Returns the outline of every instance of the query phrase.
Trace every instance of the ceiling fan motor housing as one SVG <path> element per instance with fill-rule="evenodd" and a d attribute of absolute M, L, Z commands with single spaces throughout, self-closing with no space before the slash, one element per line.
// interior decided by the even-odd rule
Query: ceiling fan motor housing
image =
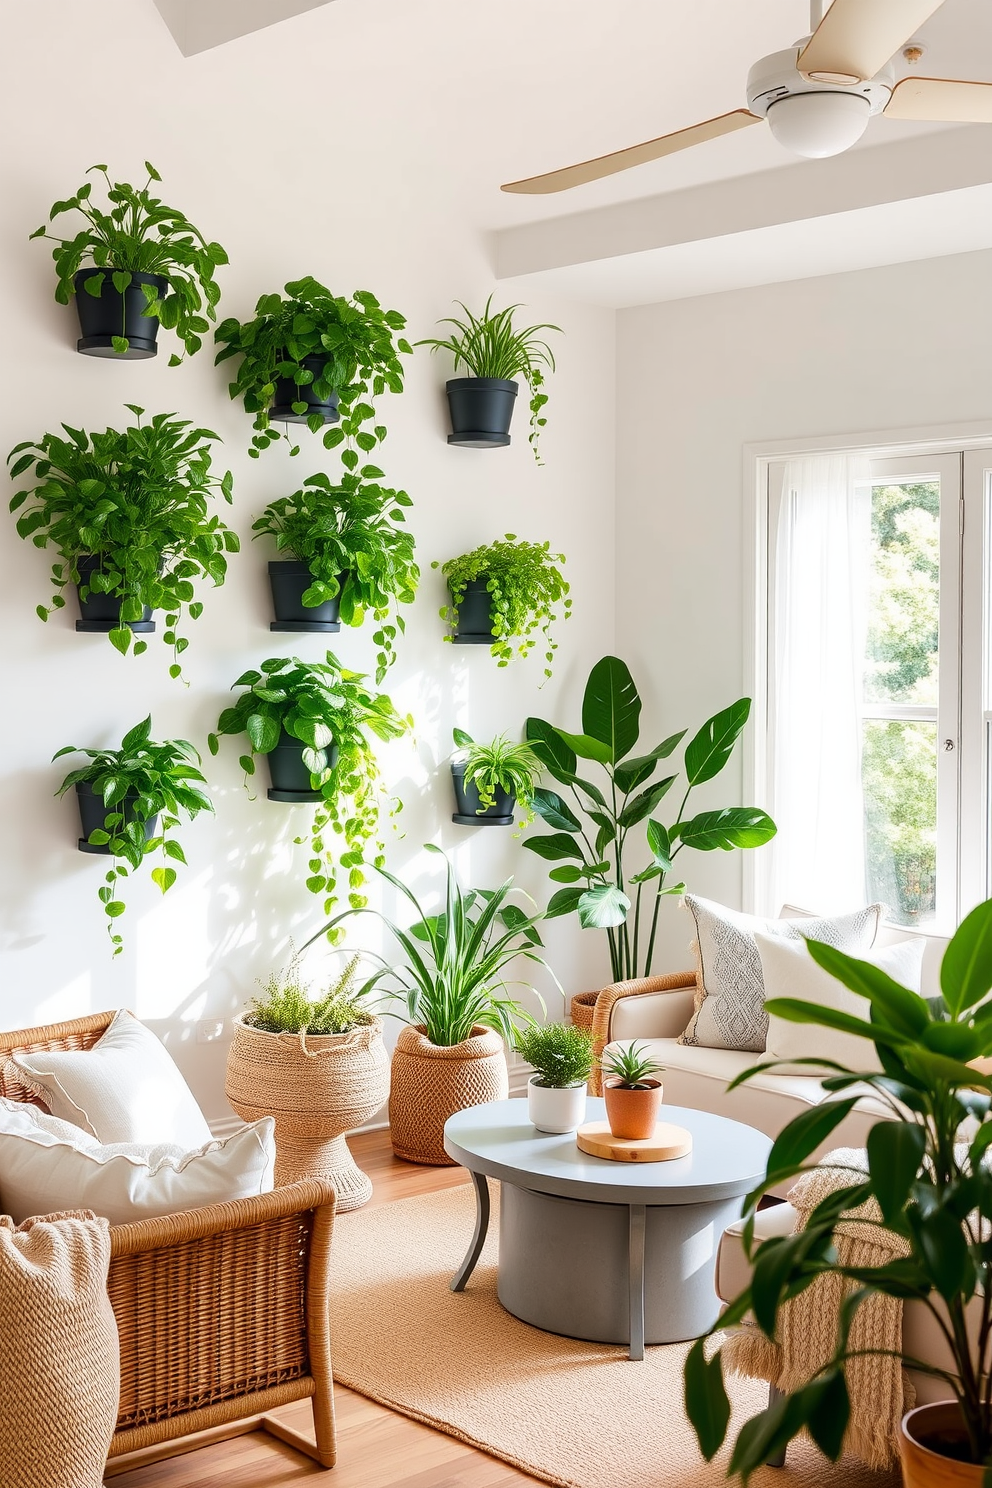
<path fill-rule="evenodd" d="M 846 84 L 826 82 L 805 77 L 798 69 L 797 60 L 805 44 L 804 39 L 793 47 L 762 58 L 749 70 L 747 85 L 748 108 L 753 114 L 767 118 L 772 132 L 780 142 L 795 153 L 811 157 L 829 156 L 849 148 L 862 134 L 870 117 L 882 111 L 888 103 L 894 86 L 894 73 L 889 65 L 869 81 Z M 809 104 L 785 102 L 808 97 Z M 845 101 L 831 102 L 830 95 L 840 95 Z"/>

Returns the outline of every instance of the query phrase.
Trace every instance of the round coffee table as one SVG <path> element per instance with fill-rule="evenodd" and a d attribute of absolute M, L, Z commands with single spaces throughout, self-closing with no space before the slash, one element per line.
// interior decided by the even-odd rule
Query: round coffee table
<path fill-rule="evenodd" d="M 628 1343 L 630 1359 L 643 1359 L 645 1346 L 699 1337 L 716 1321 L 720 1305 L 715 1288 L 716 1255 L 724 1228 L 740 1216 L 742 1197 L 764 1177 L 771 1141 L 766 1135 L 740 1123 L 702 1111 L 665 1106 L 663 1118 L 690 1130 L 694 1149 L 685 1157 L 665 1162 L 634 1164 L 593 1157 L 578 1150 L 574 1136 L 539 1133 L 528 1118 L 526 1100 L 513 1099 L 469 1107 L 450 1118 L 445 1127 L 444 1150 L 472 1174 L 477 1200 L 475 1235 L 451 1289 L 463 1291 L 477 1262 L 487 1234 L 490 1210 L 489 1177 L 501 1181 L 498 1297 L 503 1306 L 516 1317 L 546 1331 L 597 1342 Z M 589 1098 L 587 1121 L 605 1120 L 605 1102 Z"/>

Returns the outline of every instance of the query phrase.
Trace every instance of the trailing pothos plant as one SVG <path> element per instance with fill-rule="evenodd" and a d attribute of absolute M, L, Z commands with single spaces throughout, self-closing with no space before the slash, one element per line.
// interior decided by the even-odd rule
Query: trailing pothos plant
<path fill-rule="evenodd" d="M 356 291 L 350 299 L 335 295 L 311 276 L 285 284 L 285 297 L 275 292 L 259 297 L 254 318 L 243 323 L 232 317 L 218 326 L 214 339 L 221 344 L 215 363 L 240 355 L 241 361 L 229 390 L 232 399 L 241 399 L 247 412 L 255 415 L 250 455 L 257 458 L 263 449 L 284 436 L 271 425 L 268 411 L 280 378 L 309 389 L 322 402 L 337 394 L 341 421 L 325 431 L 322 441 L 329 450 L 347 443 L 341 457 L 348 471 L 357 469 L 360 451 L 370 452 L 385 438 L 386 428 L 376 421 L 374 400 L 386 390 L 402 393 L 404 370 L 399 355 L 413 353 L 408 340 L 394 335 L 407 324 L 402 313 L 384 309 L 369 291 Z M 313 412 L 307 421 L 312 433 L 324 427 L 323 415 Z M 323 364 L 316 372 L 303 364 L 310 357 L 320 358 Z M 301 399 L 291 405 L 295 414 L 307 414 L 307 404 Z"/>
<path fill-rule="evenodd" d="M 192 744 L 179 738 L 158 743 L 151 740 L 150 715 L 124 735 L 119 749 L 94 750 L 68 744 L 56 752 L 54 760 L 75 752 L 87 755 L 88 763 L 69 772 L 55 794 L 60 797 L 81 782 L 89 785 L 93 794 L 102 798 L 106 811 L 103 828 L 92 831 L 87 840 L 94 846 L 106 846 L 113 860 L 98 894 L 108 920 L 108 930 L 115 957 L 123 950 L 123 939 L 115 925 L 127 907 L 119 895 L 124 881 L 150 857 L 159 853 L 166 861 L 151 869 L 151 878 L 165 894 L 177 878 L 171 862 L 187 863 L 182 847 L 173 834 L 183 814 L 191 821 L 202 811 L 213 812 L 213 804 L 201 788 L 207 784 L 199 768 L 200 756 Z M 155 816 L 159 818 L 156 831 L 148 836 L 148 825 Z"/>
<path fill-rule="evenodd" d="M 683 894 L 686 884 L 669 882 L 675 860 L 685 847 L 703 851 L 756 847 L 772 839 L 777 829 L 768 814 L 756 807 L 728 807 L 686 816 L 692 790 L 717 776 L 726 765 L 749 716 L 750 700 L 742 698 L 707 721 L 685 747 L 679 809 L 668 827 L 654 815 L 661 802 L 680 779 L 677 771 L 655 780 L 660 765 L 675 753 L 688 731 L 673 734 L 642 755 L 632 754 L 638 741 L 641 699 L 629 670 L 621 659 L 607 655 L 593 667 L 585 688 L 580 732 L 571 733 L 536 717 L 526 720 L 526 737 L 545 770 L 566 789 L 567 796 L 539 787 L 532 795 L 533 809 L 553 831 L 551 835 L 531 837 L 522 844 L 543 859 L 563 865 L 550 870 L 552 880 L 563 885 L 553 896 L 546 911 L 548 919 L 575 911 L 583 928 L 607 930 L 613 981 L 627 980 L 650 975 L 662 897 Z M 579 775 L 579 760 L 591 762 L 603 783 Z"/>
<path fill-rule="evenodd" d="M 394 644 L 396 633 L 405 631 L 405 621 L 398 611 L 390 622 L 392 608 L 413 601 L 420 574 L 414 559 L 414 537 L 404 525 L 404 510 L 413 504 L 406 492 L 379 485 L 384 473 L 372 464 L 353 472 L 345 472 L 336 483 L 322 472 L 306 478 L 298 492 L 271 502 L 252 527 L 257 536 L 274 536 L 280 555 L 291 555 L 308 565 L 314 580 L 302 595 L 303 605 L 313 608 L 339 596 L 341 622 L 350 626 L 361 626 L 369 612 L 378 624 L 372 638 L 378 647 L 376 680 L 379 684 L 395 658 Z"/>
<path fill-rule="evenodd" d="M 496 737 L 488 744 L 479 744 L 463 729 L 453 728 L 453 740 L 458 749 L 465 752 L 464 783 L 475 786 L 479 796 L 479 815 L 496 804 L 496 791 L 502 791 L 514 797 L 521 812 L 521 822 L 525 826 L 534 820 L 531 798 L 543 766 L 529 744 L 509 741 L 505 734 Z"/>
<path fill-rule="evenodd" d="M 136 273 L 160 276 L 168 282 L 162 294 L 154 284 L 139 285 L 147 301 L 142 315 L 158 318 L 163 327 L 175 330 L 189 355 L 197 352 L 215 314 L 220 292 L 214 276 L 215 269 L 229 261 L 221 244 L 207 240 L 183 213 L 150 194 L 151 183 L 162 181 L 154 166 L 145 161 L 148 178 L 142 188 L 111 180 L 104 163 L 88 168 L 104 177 L 108 206 L 100 207 L 92 200 L 92 182 L 86 182 L 69 198 L 52 204 L 49 221 L 69 212 L 78 212 L 85 223 L 71 240 L 51 236 L 45 223 L 29 236 L 46 238 L 55 243 L 52 253 L 58 277 L 55 299 L 67 305 L 75 291 L 73 278 L 80 269 L 90 266 L 107 271 L 85 279 L 81 291 L 99 299 L 107 276 L 122 296 Z M 113 349 L 121 354 L 128 350 L 129 343 L 123 335 L 114 338 Z M 183 359 L 173 353 L 169 365 L 178 365 Z"/>
<path fill-rule="evenodd" d="M 534 632 L 540 629 L 545 639 L 545 678 L 550 678 L 556 643 L 550 629 L 559 618 L 569 619 L 572 605 L 568 584 L 557 565 L 566 562 L 564 553 L 550 553 L 550 544 L 528 542 L 508 533 L 502 540 L 482 545 L 469 553 L 431 566 L 440 569 L 447 581 L 452 602 L 440 608 L 439 615 L 453 629 L 456 625 L 468 582 L 483 581 L 490 596 L 491 628 L 494 639 L 489 650 L 501 668 L 517 657 L 526 657 L 537 641 Z"/>
<path fill-rule="evenodd" d="M 49 605 L 36 606 L 42 620 L 65 605 L 64 589 L 78 583 L 84 600 L 91 592 L 121 597 L 120 624 L 109 631 L 109 640 L 121 654 L 144 652 L 147 642 L 134 638 L 127 622 L 141 620 L 144 606 L 165 611 L 164 643 L 174 650 L 170 676 L 181 676 L 180 656 L 190 643 L 177 632 L 184 611 L 194 621 L 202 613 L 202 603 L 195 599 L 194 579 L 208 578 L 218 587 L 226 579 L 227 554 L 239 551 L 239 538 L 208 506 L 215 494 L 232 503 L 233 477 L 212 475 L 210 442 L 216 434 L 163 413 L 142 424 L 143 409 L 128 403 L 138 422 L 121 431 L 112 428 L 93 434 L 62 424 L 67 438 L 49 433 L 16 446 L 8 457 L 12 479 L 30 472 L 36 483 L 14 495 L 9 504 L 12 513 L 24 508 L 16 523 L 18 534 L 41 548 L 52 545 L 60 556 L 50 571 L 54 592 Z M 88 556 L 100 560 L 94 570 L 80 573 L 80 560 Z"/>
<path fill-rule="evenodd" d="M 270 658 L 242 674 L 232 686 L 246 688 L 233 707 L 224 709 L 207 741 L 212 755 L 218 752 L 220 735 L 246 735 L 250 750 L 239 758 L 246 777 L 254 776 L 256 756 L 270 754 L 286 735 L 300 742 L 303 762 L 310 773 L 311 788 L 322 795 L 314 813 L 309 838 L 312 853 L 306 885 L 310 892 L 324 896 L 324 912 L 330 914 L 338 898 L 338 873 L 347 872 L 348 902 L 354 910 L 367 903 L 362 891 L 370 846 L 375 867 L 381 865 L 384 848 L 379 834 L 380 812 L 385 793 L 370 734 L 383 741 L 395 740 L 412 726 L 412 720 L 399 716 L 388 696 L 370 690 L 363 675 L 343 668 L 329 650 L 325 662 L 306 662 L 294 657 Z M 334 838 L 343 839 L 343 850 L 336 853 Z"/>

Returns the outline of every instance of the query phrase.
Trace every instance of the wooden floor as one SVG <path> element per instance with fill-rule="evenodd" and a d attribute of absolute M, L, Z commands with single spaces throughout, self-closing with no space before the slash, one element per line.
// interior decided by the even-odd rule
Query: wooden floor
<path fill-rule="evenodd" d="M 338 1448 L 338 1464 L 329 1473 L 266 1434 L 253 1433 L 108 1479 L 109 1488 L 289 1488 L 306 1483 L 323 1483 L 329 1488 L 512 1488 L 538 1481 L 498 1460 L 387 1409 L 341 1386 L 335 1386 Z M 420 1167 L 393 1158 L 387 1131 L 360 1133 L 349 1141 L 359 1165 L 371 1176 L 374 1186 L 373 1206 L 469 1182 L 465 1169 Z M 274 1413 L 299 1430 L 310 1433 L 310 1407 L 305 1402 Z M 336 1223 L 346 1225 L 350 1216 L 344 1214 Z"/>

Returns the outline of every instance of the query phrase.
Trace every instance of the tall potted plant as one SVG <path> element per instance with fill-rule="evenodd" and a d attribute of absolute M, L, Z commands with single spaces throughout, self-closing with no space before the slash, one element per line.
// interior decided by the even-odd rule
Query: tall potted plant
<path fill-rule="evenodd" d="M 513 825 L 513 810 L 520 805 L 524 825 L 534 820 L 530 799 L 543 767 L 528 744 L 511 742 L 502 734 L 487 744 L 478 744 L 463 730 L 455 728 L 453 732 L 454 743 L 465 756 L 451 763 L 456 806 L 452 820 L 459 825 Z"/>
<path fill-rule="evenodd" d="M 119 749 L 96 750 L 68 744 L 56 752 L 54 760 L 75 752 L 86 755 L 89 762 L 68 772 L 55 794 L 60 797 L 74 787 L 77 798 L 83 835 L 79 840 L 79 850 L 113 858 L 98 892 L 106 916 L 114 957 L 123 950 L 123 940 L 116 923 L 127 907 L 120 895 L 125 880 L 149 858 L 160 854 L 163 860 L 151 870 L 151 878 L 165 894 L 176 880 L 176 869 L 169 864 L 186 862 L 181 844 L 173 834 L 184 814 L 190 822 L 202 811 L 212 812 L 214 807 L 202 788 L 207 784 L 199 769 L 200 755 L 187 740 L 177 739 L 157 743 L 151 740 L 150 715 L 124 735 Z"/>
<path fill-rule="evenodd" d="M 45 223 L 29 236 L 50 239 L 57 274 L 56 301 L 67 305 L 74 296 L 82 332 L 76 350 L 86 355 L 136 360 L 156 356 L 158 324 L 175 331 L 188 355 L 197 352 L 215 314 L 220 295 L 214 270 L 229 261 L 220 243 L 208 241 L 183 213 L 151 195 L 151 184 L 162 180 L 155 168 L 146 160 L 147 179 L 143 187 L 111 181 L 105 164 L 89 168 L 103 177 L 108 205 L 100 208 L 92 198 L 92 182 L 87 181 L 68 199 L 56 202 L 50 210 L 50 222 L 68 212 L 78 212 L 85 223 L 70 240 L 51 236 Z M 182 358 L 173 353 L 169 365 L 178 365 Z"/>
<path fill-rule="evenodd" d="M 216 329 L 215 340 L 222 345 L 215 358 L 217 364 L 236 356 L 242 358 L 228 391 L 255 417 L 250 453 L 254 457 L 281 436 L 271 423 L 305 424 L 314 433 L 329 424 L 322 441 L 328 449 L 349 441 L 343 457 L 347 469 L 357 468 L 359 450 L 370 453 L 385 436 L 385 427 L 376 421 L 374 401 L 383 391 L 402 392 L 404 371 L 399 355 L 413 351 L 406 339 L 394 335 L 405 327 L 405 318 L 395 310 L 384 310 L 369 291 L 356 291 L 350 299 L 335 295 L 311 276 L 285 284 L 285 297 L 275 292 L 259 297 L 252 320 L 227 319 Z"/>
<path fill-rule="evenodd" d="M 347 871 L 351 907 L 362 907 L 366 853 L 373 844 L 377 860 L 383 849 L 377 836 L 384 793 L 378 762 L 369 735 L 385 742 L 402 736 L 412 722 L 399 716 L 388 696 L 370 690 L 363 675 L 342 667 L 330 651 L 322 663 L 309 663 L 294 657 L 267 659 L 238 678 L 232 686 L 246 689 L 233 707 L 224 709 L 207 741 L 212 755 L 218 752 L 220 735 L 246 736 L 249 750 L 239 759 L 247 778 L 255 774 L 255 756 L 267 757 L 272 784 L 268 799 L 296 804 L 315 803 L 309 837 L 312 857 L 306 887 L 324 898 L 325 913 L 330 913 L 337 899 L 339 870 Z M 340 854 L 335 853 L 335 838 L 340 839 Z"/>
<path fill-rule="evenodd" d="M 846 1289 L 832 1355 L 802 1388 L 786 1393 L 740 1430 L 728 1470 L 747 1478 L 805 1428 L 828 1458 L 840 1456 L 850 1414 L 845 1368 L 856 1354 L 850 1338 L 859 1308 L 875 1294 L 925 1305 L 943 1342 L 947 1364 L 926 1364 L 900 1353 L 906 1368 L 923 1369 L 946 1385 L 948 1401 L 916 1408 L 904 1416 L 900 1444 L 905 1488 L 930 1488 L 937 1483 L 985 1488 L 992 1474 L 992 1259 L 988 1239 L 992 1176 L 986 1157 L 992 1142 L 992 955 L 992 900 L 969 913 L 947 946 L 940 972 L 942 998 L 929 1002 L 896 983 L 880 969 L 816 941 L 807 942 L 813 960 L 867 1002 L 866 1018 L 798 999 L 773 999 L 767 1007 L 777 1017 L 856 1035 L 875 1047 L 877 1067 L 860 1071 L 830 1062 L 835 1072 L 823 1082 L 833 1097 L 788 1123 L 772 1146 L 765 1180 L 746 1200 L 745 1216 L 750 1222 L 765 1191 L 814 1168 L 808 1160 L 849 1112 L 866 1084 L 890 1112 L 869 1131 L 865 1167 L 819 1202 L 800 1233 L 767 1241 L 754 1250 L 752 1283 L 728 1307 L 716 1327 L 729 1328 L 750 1315 L 763 1334 L 773 1340 L 782 1307 L 822 1276 L 838 1275 Z M 694 1344 L 685 1365 L 686 1406 L 704 1455 L 711 1459 L 726 1437 L 730 1413 L 719 1352 L 708 1360 L 705 1337 Z M 862 1225 L 895 1235 L 902 1253 L 878 1266 L 851 1266 L 839 1259 L 834 1239 L 852 1210 Z M 769 1066 L 744 1071 L 733 1084 L 743 1083 Z"/>
<path fill-rule="evenodd" d="M 510 443 L 509 429 L 518 388 L 516 378 L 526 382 L 530 395 L 530 446 L 539 465 L 539 436 L 547 421 L 543 411 L 548 399 L 544 391 L 544 369 L 555 371 L 554 353 L 539 332 L 562 330 L 558 326 L 547 323 L 518 328 L 514 324 L 514 313 L 522 307 L 514 305 L 492 313 L 492 294 L 478 317 L 459 301 L 467 319 L 447 318 L 439 323 L 455 327 L 447 338 L 427 338 L 415 344 L 429 346 L 434 354 L 441 349 L 453 355 L 456 374 L 463 365 L 469 376 L 452 378 L 446 384 L 452 430 L 447 443 L 472 448 L 504 447 Z"/>
<path fill-rule="evenodd" d="M 445 639 L 456 644 L 487 645 L 501 668 L 517 657 L 526 657 L 536 643 L 538 629 L 545 639 L 545 676 L 549 678 L 556 645 L 551 628 L 560 618 L 569 619 L 572 606 L 568 584 L 557 565 L 565 563 L 565 554 L 550 552 L 550 543 L 531 543 L 508 533 L 503 540 L 483 545 L 464 555 L 431 566 L 440 569 L 448 583 L 450 603 L 440 608 L 439 615 L 453 630 Z"/>
<path fill-rule="evenodd" d="M 165 610 L 164 642 L 173 649 L 172 677 L 181 676 L 180 658 L 189 641 L 177 632 L 184 613 L 194 620 L 202 613 L 202 602 L 195 599 L 194 580 L 208 578 L 218 587 L 225 581 L 228 554 L 239 551 L 239 538 L 209 507 L 215 495 L 231 504 L 234 481 L 229 471 L 221 477 L 211 473 L 211 431 L 161 413 L 142 423 L 142 408 L 128 404 L 138 422 L 122 431 L 111 428 L 93 435 L 63 424 L 67 437 L 46 433 L 37 441 L 18 444 L 7 458 L 12 479 L 30 472 L 36 484 L 15 494 L 9 504 L 12 513 L 24 509 L 16 522 L 18 534 L 41 548 L 52 545 L 60 557 L 50 569 L 54 593 L 49 606 L 37 606 L 40 619 L 65 606 L 64 589 L 77 585 L 81 615 L 76 630 L 103 632 L 122 655 L 132 648 L 132 636 L 154 631 L 153 610 Z M 133 642 L 135 655 L 148 648 L 141 637 Z"/>
<path fill-rule="evenodd" d="M 323 472 L 308 477 L 293 495 L 272 501 L 252 527 L 257 536 L 272 536 L 282 557 L 268 564 L 276 615 L 271 630 L 338 630 L 341 624 L 361 626 L 369 614 L 377 625 L 372 636 L 378 647 L 376 681 L 380 683 L 395 658 L 394 639 L 406 626 L 397 606 L 413 602 L 419 578 L 412 535 L 405 526 L 404 509 L 413 505 L 407 493 L 380 485 L 384 473 L 372 464 L 353 473 L 346 471 L 335 483 Z"/>

